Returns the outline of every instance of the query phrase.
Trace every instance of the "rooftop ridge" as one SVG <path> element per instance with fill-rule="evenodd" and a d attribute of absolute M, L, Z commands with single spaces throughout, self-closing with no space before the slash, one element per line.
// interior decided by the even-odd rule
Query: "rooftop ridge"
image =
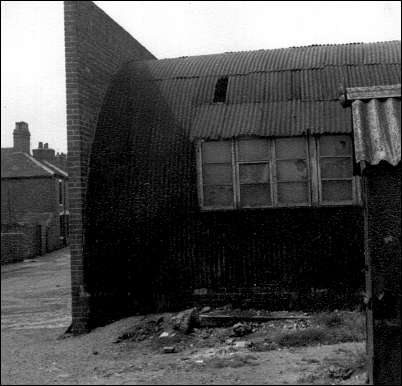
<path fill-rule="evenodd" d="M 366 45 L 364 46 L 380 44 L 401 43 L 401 40 L 389 40 L 387 41 L 363 42 L 337 43 L 316 44 L 297 46 L 280 47 L 272 48 L 265 48 L 253 50 L 233 51 L 228 51 L 217 53 L 206 54 L 196 55 L 191 55 L 176 57 L 172 57 L 156 59 L 149 59 L 142 62 L 157 62 L 173 60 L 192 58 L 196 58 L 216 56 L 230 55 L 243 54 L 257 52 L 264 52 L 280 50 L 284 50 L 299 49 L 317 47 L 336 47 Z M 133 60 L 127 63 L 137 61 Z"/>

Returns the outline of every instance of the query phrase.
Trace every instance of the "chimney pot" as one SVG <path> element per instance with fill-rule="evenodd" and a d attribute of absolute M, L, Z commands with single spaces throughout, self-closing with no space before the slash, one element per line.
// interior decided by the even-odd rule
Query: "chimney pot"
<path fill-rule="evenodd" d="M 45 149 L 48 149 L 48 143 L 45 143 L 44 146 Z"/>
<path fill-rule="evenodd" d="M 40 149 L 44 148 L 43 147 L 43 142 L 39 142 L 38 147 Z"/>

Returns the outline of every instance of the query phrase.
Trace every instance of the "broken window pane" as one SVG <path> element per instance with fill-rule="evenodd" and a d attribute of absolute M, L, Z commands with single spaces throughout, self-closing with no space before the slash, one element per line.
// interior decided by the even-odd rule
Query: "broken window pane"
<path fill-rule="evenodd" d="M 352 160 L 349 156 L 349 158 L 320 158 L 321 176 L 323 178 L 352 178 L 353 174 L 353 169 Z"/>
<path fill-rule="evenodd" d="M 271 201 L 270 184 L 254 184 L 252 185 L 240 185 L 240 203 L 241 207 L 250 207 L 271 206 Z"/>
<path fill-rule="evenodd" d="M 219 185 L 232 184 L 232 168 L 231 164 L 206 164 L 203 168 L 203 183 L 209 185 Z"/>
<path fill-rule="evenodd" d="M 309 203 L 309 194 L 308 187 L 307 183 L 291 182 L 279 182 L 277 186 L 278 202 L 282 204 L 303 203 Z"/>
<path fill-rule="evenodd" d="M 352 145 L 351 138 L 346 135 L 326 135 L 320 137 L 320 141 L 319 145 L 320 149 L 320 156 L 335 156 L 352 155 Z"/>
<path fill-rule="evenodd" d="M 202 155 L 203 163 L 230 163 L 232 158 L 231 149 L 232 149 L 232 145 L 231 141 L 211 141 L 209 142 L 203 142 L 202 147 Z"/>
<path fill-rule="evenodd" d="M 269 164 L 240 164 L 239 167 L 239 178 L 241 184 L 254 183 L 265 183 L 269 182 Z"/>
<path fill-rule="evenodd" d="M 277 161 L 277 179 L 280 181 L 295 181 L 306 180 L 308 176 L 307 165 L 307 161 L 298 159 L 300 160 Z"/>
<path fill-rule="evenodd" d="M 353 192 L 352 187 L 352 181 L 322 181 L 322 201 L 331 202 L 347 201 L 351 201 Z"/>
<path fill-rule="evenodd" d="M 304 137 L 293 137 L 291 138 L 284 138 L 276 139 L 275 146 L 276 144 L 276 157 L 284 159 L 301 158 L 306 158 L 306 141 Z"/>
<path fill-rule="evenodd" d="M 204 205 L 211 207 L 233 207 L 234 199 L 233 194 L 233 190 L 232 186 L 226 186 L 204 186 Z"/>
<path fill-rule="evenodd" d="M 243 139 L 238 141 L 239 157 L 239 161 L 250 161 L 267 160 L 270 158 L 270 154 L 269 141 L 266 139 Z"/>

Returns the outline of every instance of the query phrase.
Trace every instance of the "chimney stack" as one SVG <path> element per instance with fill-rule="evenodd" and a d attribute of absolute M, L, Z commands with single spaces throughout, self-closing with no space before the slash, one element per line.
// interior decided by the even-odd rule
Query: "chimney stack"
<path fill-rule="evenodd" d="M 28 128 L 28 124 L 26 122 L 20 121 L 22 122 L 16 122 L 14 132 L 13 130 L 14 144 L 14 151 L 18 152 L 22 152 L 30 154 L 30 133 Z"/>
<path fill-rule="evenodd" d="M 50 148 L 49 147 L 48 143 L 39 142 L 38 144 L 38 148 L 37 149 L 33 149 L 33 157 L 39 160 L 45 160 L 50 162 L 54 162 L 55 160 L 55 150 Z"/>

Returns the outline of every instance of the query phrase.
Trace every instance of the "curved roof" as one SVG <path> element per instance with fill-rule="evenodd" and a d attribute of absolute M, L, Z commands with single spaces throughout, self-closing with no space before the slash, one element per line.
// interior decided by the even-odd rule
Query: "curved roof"
<path fill-rule="evenodd" d="M 340 92 L 347 87 L 353 87 L 394 84 L 401 82 L 400 66 L 401 54 L 400 40 L 389 42 L 310 46 L 207 55 L 180 58 L 132 62 L 122 71 L 125 77 L 135 77 L 137 82 L 152 82 L 152 88 L 159 98 L 168 104 L 179 125 L 185 129 L 191 139 L 198 138 L 216 139 L 249 134 L 264 136 L 275 135 L 300 135 L 308 130 L 312 133 L 326 133 L 352 132 L 350 112 L 339 105 Z M 224 75 L 228 77 L 227 97 L 224 104 L 213 103 L 214 91 L 217 80 Z"/>
<path fill-rule="evenodd" d="M 401 41 L 389 41 L 387 42 L 339 44 L 335 45 L 316 45 L 275 49 L 226 53 L 146 61 L 151 76 L 155 79 L 168 79 L 180 77 L 193 77 L 219 75 L 242 75 L 261 72 L 286 71 L 322 69 L 329 66 L 355 66 L 380 64 L 401 64 Z"/>

